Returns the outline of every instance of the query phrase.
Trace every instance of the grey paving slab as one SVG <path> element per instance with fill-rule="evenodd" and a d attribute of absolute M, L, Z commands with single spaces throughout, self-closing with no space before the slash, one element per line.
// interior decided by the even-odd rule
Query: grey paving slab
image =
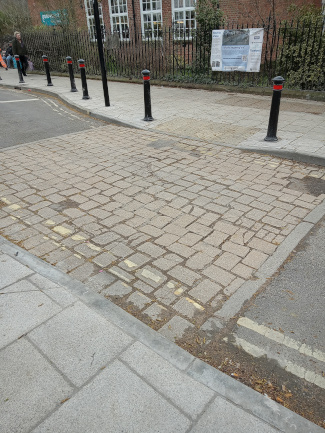
<path fill-rule="evenodd" d="M 61 311 L 61 307 L 55 303 L 43 293 L 39 291 L 30 291 L 26 292 L 7 293 L 0 296 L 0 347 L 3 347 L 17 339 L 54 315 Z"/>
<path fill-rule="evenodd" d="M 128 432 L 137 433 L 185 433 L 192 423 L 187 418 L 148 384 L 119 361 L 115 362 L 103 370 L 93 381 L 86 386 L 70 400 L 66 402 L 63 406 L 43 423 L 33 430 L 33 433 L 90 433 L 124 433 Z"/>
<path fill-rule="evenodd" d="M 189 431 L 192 433 L 215 433 L 219 431 L 223 433 L 245 432 L 256 433 L 276 433 L 280 431 L 273 428 L 257 418 L 228 402 L 224 399 L 217 397 L 200 419 L 195 427 Z"/>
<path fill-rule="evenodd" d="M 171 365 L 152 350 L 142 344 L 137 342 L 121 355 L 121 359 L 126 362 L 134 370 L 157 390 L 162 394 L 166 396 L 177 406 L 194 419 L 203 411 L 206 405 L 214 396 L 214 392 L 210 389 L 192 379 L 187 375 Z"/>
<path fill-rule="evenodd" d="M 67 308 L 63 311 L 29 334 L 30 338 L 72 382 L 78 386 L 83 384 L 101 368 L 103 367 L 116 356 L 132 342 L 131 338 L 120 330 L 111 324 L 101 316 L 79 302 L 74 305 Z"/>
<path fill-rule="evenodd" d="M 4 349 L 0 353 L 0 379 L 1 387 L 0 410 L 0 430 L 4 433 L 23 433 L 27 432 L 58 406 L 62 400 L 70 397 L 73 393 L 73 389 L 47 360 L 25 339 L 20 339 Z"/>
<path fill-rule="evenodd" d="M 46 289 L 41 290 L 48 296 L 62 307 L 66 307 L 76 302 L 79 299 L 74 296 L 68 291 L 65 288 L 61 287 L 54 287 L 56 288 Z"/>
<path fill-rule="evenodd" d="M 39 274 L 35 273 L 28 277 L 29 282 L 30 281 L 40 289 L 43 290 L 51 289 L 60 287 L 60 286 L 49 279 Z"/>
<path fill-rule="evenodd" d="M 52 279 L 54 283 L 64 284 L 68 290 L 83 301 L 78 312 L 75 306 L 67 308 L 20 340 L 32 342 L 34 346 L 68 382 L 72 369 L 82 369 L 74 375 L 80 379 L 95 360 L 96 336 L 101 340 L 103 352 L 107 352 L 107 345 L 100 326 L 89 326 L 95 316 L 107 322 L 110 334 L 115 338 L 119 333 L 132 335 L 138 342 L 132 346 L 132 338 L 126 336 L 131 342 L 112 355 L 109 362 L 96 369 L 85 383 L 80 380 L 82 389 L 63 399 L 45 417 L 37 418 L 40 423 L 33 431 L 38 432 L 105 432 L 190 431 L 192 427 L 198 429 L 192 431 L 219 431 L 219 423 L 223 431 L 223 418 L 231 419 L 231 413 L 243 421 L 238 428 L 232 419 L 233 432 L 250 433 L 257 427 L 262 432 L 280 431 L 284 433 L 317 433 L 324 430 L 267 398 L 192 356 L 113 304 L 74 280 L 28 253 L 23 254 L 19 247 L 20 259 L 34 271 L 38 270 Z M 0 248 L 14 256 L 17 247 L 2 238 Z M 215 392 L 218 396 L 218 407 L 210 406 Z M 74 309 L 75 313 L 70 324 L 68 311 Z M 29 338 L 40 329 L 39 340 Z M 79 348 L 85 353 L 86 368 Z M 221 422 L 215 417 L 219 407 Z M 69 370 L 66 364 L 69 360 L 73 363 Z M 85 336 L 85 342 L 80 342 L 81 334 Z M 110 332 L 112 328 L 118 329 L 117 334 Z M 2 350 L 1 355 L 16 342 Z M 32 433 L 26 423 L 26 433 Z M 122 363 L 113 359 L 118 355 Z M 54 326 L 46 327 L 53 320 Z M 84 321 L 86 330 L 81 331 Z M 61 365 L 56 364 L 57 359 L 61 360 Z M 82 344 L 90 346 L 85 349 Z M 189 396 L 193 397 L 189 403 Z"/>
<path fill-rule="evenodd" d="M 0 289 L 17 281 L 20 279 L 32 274 L 33 272 L 25 266 L 6 255 L 2 255 L 0 258 Z"/>
<path fill-rule="evenodd" d="M 4 288 L 5 289 L 0 290 L 0 294 L 11 293 L 23 292 L 34 291 L 39 291 L 38 287 L 37 287 L 27 280 L 25 279 L 19 281 Z"/>

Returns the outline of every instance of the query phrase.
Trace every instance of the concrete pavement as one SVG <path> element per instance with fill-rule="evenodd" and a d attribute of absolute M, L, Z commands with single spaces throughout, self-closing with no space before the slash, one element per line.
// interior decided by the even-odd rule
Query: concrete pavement
<path fill-rule="evenodd" d="M 150 131 L 134 130 L 108 126 L 84 133 L 71 134 L 7 149 L 1 153 L 1 189 L 0 228 L 3 235 L 34 255 L 29 254 L 2 239 L 4 268 L 12 280 L 4 281 L 4 305 L 11 303 L 22 323 L 4 315 L 9 324 L 2 351 L 10 368 L 15 368 L 11 360 L 22 349 L 32 361 L 39 360 L 45 383 L 52 383 L 51 398 L 45 399 L 41 390 L 30 410 L 20 412 L 23 418 L 6 422 L 16 422 L 28 431 L 59 431 L 66 431 L 117 431 L 145 431 L 215 431 L 217 425 L 224 431 L 323 431 L 280 406 L 197 360 L 164 338 L 176 339 L 195 326 L 207 332 L 220 329 L 279 267 L 298 243 L 325 213 L 323 183 L 325 176 L 324 168 L 241 152 L 244 141 L 251 139 L 261 148 L 261 141 L 252 137 L 268 125 L 269 98 L 253 97 L 254 104 L 265 105 L 264 109 L 246 107 L 251 97 L 178 89 L 156 89 L 160 109 L 153 107 L 154 122 L 144 123 L 142 85 L 110 83 L 112 107 L 103 108 L 101 81 L 88 81 L 91 100 L 83 101 L 80 93 L 69 93 L 69 79 L 54 77 L 52 91 L 71 105 L 100 117 Z M 287 126 L 299 130 L 299 137 L 290 132 L 290 144 L 298 142 L 296 157 L 322 163 L 323 134 L 319 143 L 312 147 L 300 146 L 307 122 L 312 119 L 311 142 L 324 127 L 324 104 L 305 101 L 288 101 Z M 138 413 L 133 410 L 139 399 L 127 392 L 123 377 L 140 389 L 144 408 Z M 105 297 L 125 308 L 135 308 L 142 321 L 159 330 L 160 336 L 108 301 Z M 27 88 L 48 91 L 44 76 L 26 77 Z M 100 406 L 108 391 L 101 386 L 102 381 L 113 383 L 114 397 L 106 407 Z M 201 384 L 194 405 L 179 395 L 192 396 L 197 384 L 187 384 L 189 376 Z M 4 71 L 2 84 L 15 85 L 17 71 Z M 21 382 L 18 372 L 27 366 L 23 363 L 12 376 L 17 388 L 8 381 L 8 389 L 19 389 Z M 36 374 L 21 399 L 13 403 L 14 412 L 37 383 Z M 102 341 L 93 341 L 87 328 L 98 330 Z M 37 284 L 38 279 L 29 270 L 55 283 L 54 289 L 48 281 Z M 9 258 L 27 267 L 21 273 L 13 266 Z M 103 412 L 115 421 L 110 430 Z M 106 318 L 95 324 L 94 312 Z M 86 313 L 79 301 L 95 311 Z M 132 412 L 131 421 L 126 418 L 123 410 Z M 150 358 L 160 365 L 161 369 L 153 368 Z M 120 329 L 110 328 L 107 319 Z M 33 256 L 54 264 L 54 268 Z M 26 302 L 33 314 L 26 314 Z M 161 425 L 153 430 L 153 420 Z M 215 119 L 215 106 L 221 115 Z M 44 305 L 45 315 L 37 313 Z M 165 365 L 155 353 L 169 362 Z M 295 125 L 297 115 L 303 123 Z M 157 406 L 151 406 L 156 395 Z M 231 113 L 236 120 L 228 121 Z M 139 360 L 134 366 L 132 357 Z M 279 137 L 286 131 L 279 129 Z"/>
<path fill-rule="evenodd" d="M 192 356 L 84 285 L 4 239 L 0 238 L 0 303 L 1 317 L 0 354 L 1 367 L 0 372 L 1 391 L 0 410 L 1 431 L 8 433 L 51 433 L 164 432 L 217 432 L 266 433 L 285 432 L 317 433 L 323 430 L 266 397 L 248 388 Z"/>
<path fill-rule="evenodd" d="M 46 77 L 42 75 L 32 74 L 25 78 L 25 84 L 19 84 L 17 70 L 1 71 L 2 80 L 0 85 L 17 86 L 23 89 L 42 90 L 57 96 L 70 105 L 100 118 L 108 119 L 114 122 L 131 126 L 211 143 L 264 152 L 305 162 L 325 165 L 325 103 L 319 102 L 286 98 L 285 87 L 282 93 L 278 130 L 279 141 L 274 143 L 263 141 L 267 131 L 271 101 L 271 97 L 236 93 L 212 92 L 201 90 L 161 87 L 163 86 L 151 86 L 151 94 L 153 122 L 143 122 L 144 110 L 143 85 L 108 81 L 110 101 L 110 107 L 105 107 L 101 80 L 88 80 L 89 100 L 82 100 L 81 80 L 76 77 L 77 93 L 70 93 L 70 82 L 68 77 L 52 77 L 53 87 L 47 87 Z"/>

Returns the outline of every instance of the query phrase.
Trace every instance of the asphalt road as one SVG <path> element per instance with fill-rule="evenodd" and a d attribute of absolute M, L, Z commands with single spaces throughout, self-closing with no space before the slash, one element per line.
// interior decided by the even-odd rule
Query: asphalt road
<path fill-rule="evenodd" d="M 94 129 L 105 124 L 105 122 L 96 120 L 76 112 L 65 106 L 57 100 L 53 98 L 16 90 L 0 89 L 0 148 L 26 143 L 89 129 Z"/>
<path fill-rule="evenodd" d="M 233 331 L 228 340 L 256 358 L 262 358 L 275 361 L 286 371 L 305 380 L 310 384 L 316 384 L 318 388 L 325 392 L 325 335 L 324 331 L 325 317 L 325 268 L 324 264 L 325 250 L 325 223 L 323 219 L 315 228 L 299 245 L 291 256 L 269 283 L 261 291 L 248 307 L 243 309 Z"/>

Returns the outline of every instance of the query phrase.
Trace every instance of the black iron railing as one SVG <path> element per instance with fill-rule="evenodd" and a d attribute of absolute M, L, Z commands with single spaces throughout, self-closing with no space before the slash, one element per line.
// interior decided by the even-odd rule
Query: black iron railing
<path fill-rule="evenodd" d="M 118 34 L 105 37 L 104 54 L 108 76 L 141 78 L 141 71 L 148 68 L 151 72 L 151 78 L 168 81 L 207 83 L 244 87 L 256 86 L 260 87 L 269 86 L 274 75 L 283 75 L 286 79 L 286 87 L 291 88 L 317 90 L 325 90 L 325 38 L 322 21 L 316 19 L 297 22 L 285 22 L 278 24 L 270 18 L 266 23 L 257 23 L 247 24 L 246 28 L 257 28 L 264 27 L 264 40 L 260 73 L 230 72 L 211 72 L 210 63 L 212 28 L 192 29 L 181 34 L 172 28 L 162 29 L 158 38 L 153 38 L 148 35 L 130 36 L 128 40 L 119 40 Z M 47 54 L 52 72 L 69 72 L 65 57 L 70 56 L 74 59 L 73 65 L 77 74 L 77 60 L 81 58 L 85 60 L 88 75 L 100 75 L 101 71 L 96 42 L 91 39 L 87 31 L 81 30 L 71 32 L 66 30 L 42 31 L 36 30 L 23 35 L 36 70 L 43 70 L 42 55 Z"/>

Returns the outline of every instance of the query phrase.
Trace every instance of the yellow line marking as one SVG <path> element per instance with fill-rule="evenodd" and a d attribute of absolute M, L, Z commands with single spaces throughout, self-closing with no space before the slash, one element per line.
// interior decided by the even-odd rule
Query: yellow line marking
<path fill-rule="evenodd" d="M 142 271 L 142 275 L 145 277 L 150 279 L 158 283 L 161 279 L 161 277 L 146 269 L 143 269 Z"/>
<path fill-rule="evenodd" d="M 86 238 L 80 235 L 74 235 L 70 237 L 72 238 L 70 239 L 78 241 L 79 240 L 85 240 Z"/>
<path fill-rule="evenodd" d="M 137 265 L 137 264 L 131 261 L 126 259 L 125 261 L 124 259 L 124 263 L 130 268 L 138 266 Z"/>
<path fill-rule="evenodd" d="M 54 231 L 62 235 L 66 235 L 66 236 L 70 234 L 71 232 L 72 234 L 72 231 L 62 226 L 57 226 L 53 228 Z"/>
<path fill-rule="evenodd" d="M 86 243 L 87 246 L 91 249 L 97 251 L 101 251 L 101 248 L 96 246 L 95 245 L 90 243 Z"/>
<path fill-rule="evenodd" d="M 12 203 L 7 199 L 5 197 L 1 197 L 1 201 L 2 201 L 7 204 L 8 204 L 8 205 Z"/>
<path fill-rule="evenodd" d="M 199 304 L 189 298 L 186 297 L 185 299 L 190 303 L 193 304 L 194 307 L 202 311 L 204 311 L 204 307 L 203 307 Z"/>
<path fill-rule="evenodd" d="M 22 207 L 17 204 L 11 204 L 13 205 L 9 205 L 8 208 L 12 210 L 17 210 L 21 208 Z"/>

